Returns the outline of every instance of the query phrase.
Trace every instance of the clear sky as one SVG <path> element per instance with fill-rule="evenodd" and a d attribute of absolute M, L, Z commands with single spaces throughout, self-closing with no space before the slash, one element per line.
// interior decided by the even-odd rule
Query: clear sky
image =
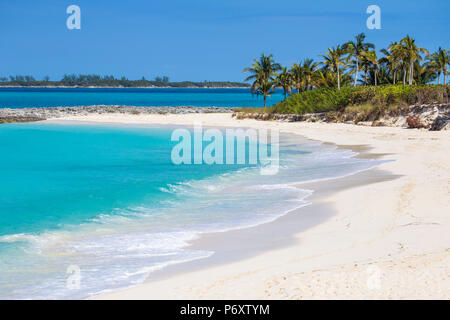
<path fill-rule="evenodd" d="M 312 0 L 308 1 L 294 0 L 124 0 L 0 0 L 0 76 L 32 74 L 38 79 L 47 75 L 54 80 L 66 73 L 87 73 L 124 75 L 131 79 L 146 78 L 151 79 L 159 75 L 167 75 L 172 80 L 218 80 L 241 81 L 245 78 L 241 70 L 263 52 L 273 54 L 277 60 L 286 66 L 309 56 L 316 59 L 329 47 L 347 41 L 360 32 L 365 32 L 369 41 L 375 43 L 378 50 L 408 34 L 414 37 L 419 45 L 433 51 L 440 46 L 450 49 L 450 0 L 370 0 Z M 73 3 L 81 8 L 81 30 L 68 30 L 66 26 L 66 8 Z M 373 4 L 381 8 L 382 30 L 370 30 L 366 28 L 367 7 Z"/>

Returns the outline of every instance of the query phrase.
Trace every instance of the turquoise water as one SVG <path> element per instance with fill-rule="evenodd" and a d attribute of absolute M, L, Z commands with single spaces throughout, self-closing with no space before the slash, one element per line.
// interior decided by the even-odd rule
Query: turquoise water
<path fill-rule="evenodd" d="M 139 126 L 31 123 L 25 124 L 5 124 L 0 126 L 0 254 L 0 298 L 85 298 L 99 293 L 140 283 L 152 271 L 174 263 L 209 257 L 214 253 L 189 249 L 186 242 L 205 232 L 220 231 L 251 226 L 270 221 L 290 211 L 308 205 L 307 198 L 312 192 L 295 186 L 296 182 L 343 176 L 373 167 L 379 163 L 375 160 L 355 159 L 354 153 L 293 136 L 281 135 L 280 152 L 280 171 L 275 176 L 262 176 L 257 165 L 173 165 L 169 154 L 176 143 L 169 139 L 174 128 Z M 81 269 L 80 289 L 67 288 L 67 268 L 74 265 Z"/>
<path fill-rule="evenodd" d="M 200 89 L 182 88 L 178 89 L 172 88 L 138 88 L 136 89 L 130 88 L 39 88 L 0 88 L 0 108 L 48 107 L 65 106 L 110 105 L 145 106 L 194 106 L 203 107 L 207 106 L 226 107 L 263 107 L 263 98 L 251 94 L 249 89 Z M 267 105 L 271 105 L 283 99 L 281 92 L 277 92 L 267 99 Z"/>

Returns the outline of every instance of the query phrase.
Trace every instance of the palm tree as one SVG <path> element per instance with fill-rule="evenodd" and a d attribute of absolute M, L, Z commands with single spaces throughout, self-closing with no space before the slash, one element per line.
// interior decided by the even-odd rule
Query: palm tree
<path fill-rule="evenodd" d="M 401 55 L 401 50 L 398 50 L 402 47 L 396 42 L 392 43 L 391 43 L 388 49 L 383 49 L 379 51 L 385 55 L 386 56 L 382 58 L 381 57 L 380 62 L 386 64 L 387 67 L 392 76 L 392 82 L 395 86 L 396 82 L 396 77 L 398 69 L 401 63 L 402 58 Z"/>
<path fill-rule="evenodd" d="M 336 47 L 328 48 L 328 51 L 324 53 L 326 54 L 320 56 L 325 60 L 321 63 L 326 67 L 329 68 L 332 72 L 336 72 L 337 74 L 337 83 L 338 89 L 339 91 L 341 87 L 340 74 L 340 66 L 344 64 L 345 60 L 342 56 L 346 53 L 345 52 L 341 46 L 337 45 Z"/>
<path fill-rule="evenodd" d="M 380 65 L 380 62 L 377 57 L 376 51 L 366 51 L 368 52 L 364 52 L 364 57 L 367 62 L 368 62 L 369 66 L 373 69 L 374 75 L 374 83 L 376 87 L 378 83 L 377 78 L 378 69 Z"/>
<path fill-rule="evenodd" d="M 281 67 L 281 70 L 275 80 L 275 86 L 282 88 L 284 93 L 284 100 L 286 100 L 287 94 L 291 92 L 292 90 L 292 79 L 291 74 L 287 69 L 286 67 Z"/>
<path fill-rule="evenodd" d="M 418 47 L 416 44 L 414 39 L 412 39 L 409 35 L 407 36 L 401 40 L 401 43 L 404 48 L 406 56 L 406 58 L 409 63 L 409 85 L 413 85 L 414 73 L 414 63 L 417 61 L 422 61 L 421 53 L 423 54 L 427 54 L 428 52 L 426 49 Z"/>
<path fill-rule="evenodd" d="M 318 63 L 316 63 L 311 59 L 309 58 L 304 60 L 302 65 L 304 78 L 305 78 L 305 86 L 306 90 L 311 90 L 314 83 L 317 78 L 317 69 Z"/>
<path fill-rule="evenodd" d="M 266 100 L 268 96 L 269 98 L 273 92 L 274 94 L 274 89 L 273 91 L 274 85 L 274 81 L 261 81 L 263 82 L 259 82 L 253 86 L 252 87 L 252 92 L 255 93 L 255 92 L 260 95 L 263 95 L 264 99 L 264 109 L 266 106 Z"/>
<path fill-rule="evenodd" d="M 351 56 L 355 59 L 356 70 L 355 71 L 354 87 L 357 87 L 356 86 L 358 79 L 359 69 L 359 65 L 363 55 L 363 52 L 370 50 L 368 49 L 373 49 L 376 47 L 371 43 L 366 43 L 364 42 L 366 37 L 364 33 L 361 33 L 356 36 L 354 41 L 350 41 L 344 44 L 343 47 L 349 54 Z"/>
<path fill-rule="evenodd" d="M 376 75 L 378 85 L 381 85 L 388 84 L 392 83 L 392 75 L 390 71 L 387 66 L 381 65 L 380 66 L 377 70 L 377 77 Z M 369 71 L 368 84 L 373 85 L 375 84 L 375 70 L 373 69 Z"/>
<path fill-rule="evenodd" d="M 415 75 L 415 82 L 418 84 L 427 84 L 435 80 L 437 77 L 435 70 L 432 64 L 431 63 L 427 63 L 421 64 L 417 61 L 414 65 Z"/>
<path fill-rule="evenodd" d="M 408 55 L 406 49 L 403 45 L 402 43 L 395 43 L 389 47 L 395 57 L 397 62 L 397 66 L 401 72 L 402 78 L 402 82 L 405 86 L 406 82 L 406 77 L 408 73 L 409 62 L 408 61 Z"/>
<path fill-rule="evenodd" d="M 447 65 L 449 65 L 450 63 L 450 54 L 447 49 L 443 49 L 439 47 L 438 51 L 431 55 L 431 58 L 432 62 L 436 69 L 438 76 L 438 84 L 440 84 L 440 77 L 441 73 L 443 74 L 444 78 L 444 86 L 446 83 Z"/>
<path fill-rule="evenodd" d="M 370 61 L 367 59 L 366 54 L 368 52 L 363 52 L 360 62 L 360 68 L 363 72 L 364 70 L 364 76 L 363 80 L 360 80 L 362 84 L 367 85 L 368 83 L 368 75 L 372 66 Z M 356 60 L 352 67 L 356 70 Z"/>
<path fill-rule="evenodd" d="M 317 86 L 323 88 L 338 88 L 338 79 L 337 72 L 332 72 L 328 66 L 324 65 L 321 69 L 317 70 L 316 75 L 316 79 L 315 81 Z M 344 86 L 351 84 L 353 80 L 352 79 L 351 75 L 350 75 L 343 72 L 340 75 L 340 84 L 341 88 Z"/>
<path fill-rule="evenodd" d="M 252 66 L 244 69 L 243 72 L 248 72 L 251 74 L 244 81 L 254 80 L 251 86 L 251 91 L 256 94 L 264 96 L 264 107 L 266 107 L 266 98 L 273 92 L 272 90 L 274 83 L 274 79 L 277 75 L 277 71 L 281 69 L 281 65 L 275 62 L 274 63 L 273 55 L 269 55 L 267 56 L 263 53 L 259 59 L 260 60 L 254 59 Z"/>
<path fill-rule="evenodd" d="M 302 92 L 303 90 L 304 85 L 305 81 L 304 70 L 301 64 L 298 64 L 294 63 L 290 70 L 291 76 L 292 81 L 294 86 L 297 90 L 298 93 Z"/>

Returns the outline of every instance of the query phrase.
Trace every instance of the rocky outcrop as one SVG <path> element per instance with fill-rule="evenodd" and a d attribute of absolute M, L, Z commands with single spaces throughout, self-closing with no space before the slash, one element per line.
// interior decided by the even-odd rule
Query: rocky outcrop
<path fill-rule="evenodd" d="M 447 116 L 446 118 L 442 116 L 439 115 L 439 116 L 435 118 L 433 122 L 431 124 L 429 129 L 432 131 L 449 130 L 450 130 L 450 118 Z"/>
<path fill-rule="evenodd" d="M 45 120 L 45 118 L 37 116 L 31 116 L 33 115 L 28 116 L 10 115 L 0 115 L 0 123 L 12 123 L 27 122 L 40 121 Z"/>
<path fill-rule="evenodd" d="M 432 130 L 446 130 L 450 129 L 450 104 L 442 104 L 438 105 L 430 106 L 425 105 L 417 106 L 412 106 L 410 109 L 410 116 L 417 116 L 422 124 L 424 128 Z"/>
<path fill-rule="evenodd" d="M 45 120 L 51 118 L 58 118 L 68 116 L 95 114 L 108 114 L 112 113 L 135 114 L 178 114 L 201 113 L 230 113 L 234 111 L 234 108 L 220 107 L 194 107 L 190 106 L 174 107 L 147 107 L 95 105 L 93 106 L 61 107 L 37 108 L 24 108 L 18 109 L 0 108 L 0 123 L 13 122 L 24 122 Z"/>
<path fill-rule="evenodd" d="M 326 113 L 316 113 L 300 115 L 292 114 L 249 113 L 236 112 L 232 115 L 238 119 L 274 120 L 292 122 L 300 121 L 311 122 L 335 122 L 348 123 L 369 126 L 388 126 L 399 127 L 422 128 L 430 130 L 450 130 L 450 104 L 434 104 L 430 105 L 413 105 L 406 108 L 400 109 L 395 112 L 388 112 L 380 113 L 375 117 L 367 121 L 360 121 L 361 116 L 357 113 L 334 112 Z"/>

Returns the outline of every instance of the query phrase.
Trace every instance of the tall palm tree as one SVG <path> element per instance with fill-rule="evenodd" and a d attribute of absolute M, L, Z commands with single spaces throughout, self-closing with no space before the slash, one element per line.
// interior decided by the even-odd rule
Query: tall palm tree
<path fill-rule="evenodd" d="M 402 43 L 393 42 L 389 47 L 389 50 L 391 53 L 395 62 L 395 70 L 394 75 L 396 79 L 396 71 L 400 71 L 400 75 L 402 76 L 402 83 L 406 85 L 406 80 L 408 65 L 409 65 L 407 53 L 405 48 Z"/>
<path fill-rule="evenodd" d="M 368 75 L 370 71 L 372 66 L 371 62 L 367 59 L 366 54 L 368 52 L 364 51 L 361 57 L 360 64 L 360 68 L 364 73 L 364 77 L 361 83 L 365 85 L 368 85 Z M 356 71 L 356 60 L 355 62 L 352 66 Z"/>
<path fill-rule="evenodd" d="M 371 69 L 373 70 L 374 74 L 374 83 L 376 87 L 378 83 L 377 79 L 378 71 L 380 64 L 380 62 L 377 57 L 376 51 L 368 51 L 364 53 L 364 57 L 366 61 L 367 61 Z"/>
<path fill-rule="evenodd" d="M 349 54 L 351 56 L 355 59 L 356 70 L 355 71 L 354 87 L 356 87 L 356 85 L 358 80 L 359 68 L 360 62 L 363 56 L 363 52 L 367 51 L 370 49 L 374 49 L 375 47 L 372 43 L 368 43 L 364 42 L 366 37 L 364 33 L 361 33 L 356 36 L 354 41 L 350 41 L 344 44 L 343 47 Z"/>
<path fill-rule="evenodd" d="M 414 65 L 416 61 L 422 61 L 421 53 L 422 54 L 427 54 L 428 52 L 426 49 L 418 47 L 416 44 L 414 39 L 412 39 L 409 35 L 407 36 L 401 40 L 401 43 L 404 48 L 407 60 L 409 63 L 409 85 L 413 85 L 414 73 Z"/>
<path fill-rule="evenodd" d="M 432 62 L 436 69 L 438 76 L 438 84 L 440 84 L 440 76 L 442 72 L 444 79 L 444 86 L 446 83 L 447 65 L 450 65 L 450 54 L 447 49 L 443 49 L 439 47 L 438 51 L 431 55 L 431 58 Z"/>
<path fill-rule="evenodd" d="M 258 82 L 254 87 L 253 92 L 255 92 L 260 95 L 263 95 L 264 103 L 264 109 L 266 106 L 266 101 L 267 97 L 270 97 L 274 92 L 274 88 L 275 82 L 273 81 L 261 81 L 263 82 Z"/>
<path fill-rule="evenodd" d="M 337 47 L 328 48 L 328 51 L 325 52 L 325 55 L 321 55 L 321 57 L 325 60 L 321 63 L 326 67 L 329 68 L 333 73 L 337 73 L 337 83 L 338 89 L 339 91 L 341 87 L 340 74 L 340 66 L 345 64 L 345 58 L 343 58 L 344 53 L 345 55 L 345 50 L 339 45 L 335 46 Z"/>
<path fill-rule="evenodd" d="M 402 77 L 402 82 L 405 86 L 406 82 L 406 78 L 408 73 L 409 63 L 408 58 L 408 54 L 406 49 L 402 43 L 394 43 L 390 48 L 393 54 L 396 58 L 398 66 L 399 71 L 400 70 Z"/>
<path fill-rule="evenodd" d="M 304 87 L 305 79 L 304 70 L 301 64 L 294 63 L 290 70 L 292 82 L 298 93 L 302 92 Z"/>
<path fill-rule="evenodd" d="M 266 98 L 273 92 L 272 90 L 274 83 L 274 79 L 277 75 L 277 71 L 281 69 L 281 65 L 275 62 L 272 55 L 268 55 L 268 56 L 263 53 L 259 59 L 260 60 L 254 59 L 252 66 L 244 69 L 243 72 L 247 72 L 251 74 L 244 81 L 254 80 L 251 86 L 251 91 L 256 94 L 264 96 L 264 107 L 266 107 Z"/>
<path fill-rule="evenodd" d="M 392 43 L 391 43 L 388 49 L 382 49 L 379 51 L 385 55 L 384 57 L 380 59 L 380 62 L 386 64 L 387 67 L 392 77 L 392 82 L 395 86 L 396 82 L 396 78 L 397 72 L 401 64 L 402 57 L 401 56 L 401 50 L 399 50 L 401 46 L 396 42 Z"/>
<path fill-rule="evenodd" d="M 305 78 L 305 86 L 306 90 L 311 90 L 314 83 L 317 78 L 317 69 L 318 63 L 313 62 L 313 59 L 308 58 L 304 60 L 302 65 L 304 78 Z"/>
<path fill-rule="evenodd" d="M 284 93 L 284 100 L 286 100 L 287 96 L 287 94 L 291 92 L 292 90 L 292 78 L 291 74 L 287 69 L 286 67 L 281 67 L 281 70 L 275 80 L 275 86 L 282 88 Z"/>

